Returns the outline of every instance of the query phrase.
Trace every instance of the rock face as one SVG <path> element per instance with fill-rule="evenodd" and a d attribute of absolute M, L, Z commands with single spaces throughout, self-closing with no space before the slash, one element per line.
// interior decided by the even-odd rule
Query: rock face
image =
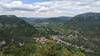
<path fill-rule="evenodd" d="M 44 44 L 50 39 L 48 39 L 45 37 L 41 37 L 37 38 L 38 37 L 34 38 L 33 39 L 37 42 L 43 44 Z"/>
<path fill-rule="evenodd" d="M 6 40 L 5 42 L 4 40 L 0 42 L 0 48 L 3 48 L 6 44 Z"/>

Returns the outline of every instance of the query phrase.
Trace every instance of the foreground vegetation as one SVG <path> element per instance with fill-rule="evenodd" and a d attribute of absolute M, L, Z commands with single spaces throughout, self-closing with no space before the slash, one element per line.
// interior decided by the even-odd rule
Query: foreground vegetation
<path fill-rule="evenodd" d="M 58 44 L 54 41 L 50 40 L 44 44 L 33 42 L 27 43 L 23 46 L 19 46 L 14 43 L 9 44 L 7 47 L 8 48 L 3 48 L 1 52 L 0 50 L 0 56 L 85 56 L 80 50 L 76 50 L 68 49 L 61 45 L 62 44 Z"/>

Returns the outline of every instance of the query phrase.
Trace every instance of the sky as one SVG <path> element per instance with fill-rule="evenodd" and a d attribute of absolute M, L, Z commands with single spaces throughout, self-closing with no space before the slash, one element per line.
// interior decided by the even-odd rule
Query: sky
<path fill-rule="evenodd" d="M 100 0 L 0 0 L 0 15 L 15 15 L 21 17 L 52 17 L 67 16 L 74 16 L 78 14 L 90 12 L 98 12 L 99 14 L 100 10 Z"/>

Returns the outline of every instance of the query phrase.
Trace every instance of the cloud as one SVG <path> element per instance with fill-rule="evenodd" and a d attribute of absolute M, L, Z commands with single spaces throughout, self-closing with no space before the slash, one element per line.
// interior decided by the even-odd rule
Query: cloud
<path fill-rule="evenodd" d="M 81 13 L 90 12 L 100 12 L 100 1 L 98 0 L 50 0 L 42 2 L 36 2 L 32 3 L 28 4 L 30 3 L 26 4 L 28 3 L 23 3 L 23 1 L 19 0 L 11 0 L 3 1 L 5 0 L 0 0 L 0 14 L 7 14 L 8 15 L 13 14 L 19 16 L 26 16 L 31 17 L 29 16 L 34 17 L 47 17 L 62 16 L 73 16 Z"/>
<path fill-rule="evenodd" d="M 19 0 L 0 0 L 0 2 L 7 3 L 9 3 L 13 1 L 21 1 Z"/>
<path fill-rule="evenodd" d="M 28 11 L 32 11 L 36 8 L 32 6 L 34 5 L 30 4 L 24 4 L 20 1 L 14 1 L 10 3 L 7 3 L 3 4 L 5 3 L 0 3 L 1 8 L 2 8 L 7 11 L 8 9 L 8 11 L 11 10 L 13 11 L 16 10 Z"/>

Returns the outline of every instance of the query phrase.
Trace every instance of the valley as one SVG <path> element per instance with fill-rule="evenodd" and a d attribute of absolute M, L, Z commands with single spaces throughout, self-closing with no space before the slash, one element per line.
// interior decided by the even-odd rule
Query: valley
<path fill-rule="evenodd" d="M 100 56 L 100 47 L 99 49 L 100 43 L 100 13 L 96 13 L 88 12 L 90 13 L 86 13 L 74 16 L 75 17 L 69 17 L 61 16 L 63 17 L 41 18 L 31 18 L 19 17 L 12 15 L 1 15 L 0 18 L 0 55 L 5 56 Z"/>

